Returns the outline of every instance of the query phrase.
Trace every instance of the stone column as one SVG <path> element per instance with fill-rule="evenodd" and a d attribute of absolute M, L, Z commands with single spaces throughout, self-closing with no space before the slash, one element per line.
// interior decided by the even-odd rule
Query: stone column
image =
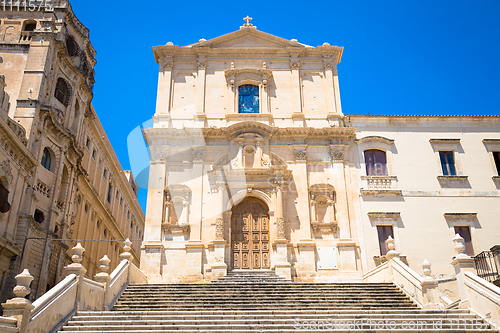
<path fill-rule="evenodd" d="M 34 308 L 31 302 L 27 299 L 25 297 L 30 294 L 31 290 L 29 286 L 34 278 L 32 277 L 27 268 L 23 272 L 15 277 L 17 284 L 13 291 L 16 297 L 2 304 L 2 307 L 4 311 L 3 315 L 6 317 L 11 317 L 17 319 L 17 327 L 19 333 L 23 333 L 27 332 L 27 326 L 29 322 L 31 312 Z"/>
<path fill-rule="evenodd" d="M 301 89 L 300 86 L 300 65 L 299 54 L 292 52 L 290 60 L 291 75 L 291 80 L 293 87 L 293 113 L 302 113 Z"/>
<path fill-rule="evenodd" d="M 439 309 L 443 307 L 440 303 L 440 300 L 438 286 L 438 282 L 431 275 L 431 264 L 426 259 L 422 265 L 424 274 L 424 278 L 421 284 L 423 296 L 423 309 Z"/>
<path fill-rule="evenodd" d="M 464 283 L 465 277 L 464 278 L 465 272 L 470 272 L 474 273 L 475 268 L 474 263 L 474 259 L 469 256 L 465 253 L 465 246 L 464 239 L 457 233 L 454 239 L 453 239 L 456 255 L 451 263 L 455 270 L 461 301 L 459 307 L 462 308 L 468 308 L 469 306 L 468 294 Z"/>
<path fill-rule="evenodd" d="M 226 242 L 224 238 L 224 213 L 225 209 L 224 204 L 224 196 L 225 186 L 224 175 L 222 170 L 217 170 L 217 188 L 216 209 L 220 210 L 217 216 L 215 223 L 215 240 L 213 241 L 214 247 L 214 259 L 215 261 L 212 265 L 212 279 L 217 279 L 227 275 L 227 265 L 225 262 L 225 250 Z"/>
<path fill-rule="evenodd" d="M 336 67 L 335 60 L 330 53 L 324 53 L 323 56 L 323 62 L 325 73 L 325 78 L 327 87 L 327 91 L 326 95 L 327 99 L 327 108 L 329 114 L 337 114 L 335 99 L 335 89 L 334 85 L 333 72 Z"/>
<path fill-rule="evenodd" d="M 201 240 L 202 224 L 202 209 L 204 187 L 203 183 L 205 174 L 204 165 L 205 147 L 201 145 L 192 147 L 192 174 L 190 183 L 191 191 L 191 204 L 189 208 L 190 237 L 190 241 L 198 242 Z"/>
<path fill-rule="evenodd" d="M 163 207 L 165 200 L 165 190 L 167 182 L 167 168 L 166 164 L 168 153 L 168 146 L 151 146 L 152 156 L 152 160 L 150 163 L 150 172 L 148 188 L 148 195 L 146 211 L 146 216 L 144 234 L 144 238 L 141 248 L 141 257 L 140 268 L 143 270 L 150 280 L 160 279 L 161 275 L 162 259 L 162 254 L 164 247 L 162 241 L 162 221 L 165 213 L 157 208 Z"/>
<path fill-rule="evenodd" d="M 349 218 L 349 200 L 346 186 L 345 165 L 345 145 L 330 145 L 330 152 L 332 159 L 332 169 L 331 176 L 334 182 L 336 188 L 337 206 L 337 219 L 339 227 L 339 235 L 341 239 L 352 239 L 351 228 Z"/>
<path fill-rule="evenodd" d="M 196 102 L 197 107 L 196 108 L 196 112 L 199 114 L 203 114 L 205 111 L 205 94 L 206 72 L 206 59 L 205 55 L 200 55 L 198 59 L 198 82 Z"/>
<path fill-rule="evenodd" d="M 172 85 L 171 83 L 172 79 L 172 75 L 173 61 L 172 56 L 167 56 L 160 59 L 160 65 L 158 81 L 157 102 L 156 108 L 156 112 L 155 116 L 164 115 L 168 115 L 170 111 L 170 98 Z"/>
<path fill-rule="evenodd" d="M 275 243 L 277 259 L 278 260 L 274 265 L 276 274 L 284 279 L 291 280 L 291 265 L 288 261 L 288 241 L 286 238 L 285 221 L 283 213 L 283 194 L 282 196 L 284 182 L 283 177 L 279 173 L 276 178 L 275 184 L 276 194 L 276 205 L 275 209 L 276 227 L 277 230 Z"/>

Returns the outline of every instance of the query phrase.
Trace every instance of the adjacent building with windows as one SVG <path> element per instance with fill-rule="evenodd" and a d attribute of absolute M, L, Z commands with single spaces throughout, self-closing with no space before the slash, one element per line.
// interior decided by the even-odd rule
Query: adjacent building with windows
<path fill-rule="evenodd" d="M 133 240 L 134 262 L 139 263 L 139 250 L 144 228 L 144 216 L 137 200 L 137 186 L 131 174 L 123 171 L 91 104 L 93 95 L 95 51 L 89 40 L 89 31 L 75 16 L 68 1 L 54 1 L 54 11 L 4 11 L 0 12 L 0 154 L 0 303 L 13 296 L 14 276 L 27 267 L 34 277 L 31 298 L 37 298 L 63 278 L 63 267 L 72 261 L 68 249 L 81 242 L 85 250 L 83 263 L 89 278 L 98 273 L 99 261 L 106 254 L 111 260 L 111 266 L 115 267 L 119 262 L 120 247 L 126 237 Z"/>
<path fill-rule="evenodd" d="M 454 254 L 452 240 L 457 232 L 466 240 L 468 253 L 474 255 L 498 243 L 500 230 L 497 225 L 500 212 L 499 154 L 500 150 L 500 118 L 480 116 L 391 116 L 350 115 L 342 113 L 337 65 L 341 62 L 343 48 L 327 44 L 314 47 L 261 32 L 248 21 L 237 31 L 215 38 L 180 47 L 170 42 L 152 49 L 160 68 L 157 104 L 153 128 L 143 131 L 151 152 L 150 185 L 148 195 L 145 237 L 142 247 L 141 266 L 151 282 L 209 281 L 233 270 L 259 270 L 274 269 L 279 275 L 299 281 L 361 281 L 362 274 L 384 262 L 387 249 L 385 241 L 390 237 L 395 238 L 396 249 L 414 270 L 419 271 L 425 258 L 433 262 L 433 273 L 442 279 L 454 276 L 450 263 Z"/>

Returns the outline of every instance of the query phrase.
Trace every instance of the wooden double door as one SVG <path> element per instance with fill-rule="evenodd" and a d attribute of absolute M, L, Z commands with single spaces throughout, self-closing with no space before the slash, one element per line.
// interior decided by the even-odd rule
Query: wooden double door
<path fill-rule="evenodd" d="M 262 269 L 270 269 L 270 263 L 269 228 L 269 221 L 268 210 L 266 204 L 260 200 L 255 198 L 247 198 L 232 209 L 232 239 L 232 265 L 233 269 L 247 269 L 251 270 Z"/>

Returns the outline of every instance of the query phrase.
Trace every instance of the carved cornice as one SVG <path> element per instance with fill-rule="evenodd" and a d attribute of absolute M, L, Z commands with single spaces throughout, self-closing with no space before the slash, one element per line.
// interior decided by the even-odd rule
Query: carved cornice
<path fill-rule="evenodd" d="M 186 129 L 164 128 L 156 128 L 142 129 L 148 146 L 153 146 L 158 144 L 162 145 L 166 142 L 170 142 L 174 141 L 181 142 L 191 142 L 211 140 L 228 140 L 246 132 L 253 133 L 257 133 L 268 139 L 272 138 L 282 140 L 295 139 L 299 136 L 304 139 L 323 139 L 327 140 L 340 139 L 349 139 L 355 136 L 356 129 L 352 128 L 338 128 L 334 127 L 322 128 L 280 128 L 272 127 L 268 125 L 253 121 L 248 121 L 235 124 L 229 127 L 213 128 L 190 128 Z"/>

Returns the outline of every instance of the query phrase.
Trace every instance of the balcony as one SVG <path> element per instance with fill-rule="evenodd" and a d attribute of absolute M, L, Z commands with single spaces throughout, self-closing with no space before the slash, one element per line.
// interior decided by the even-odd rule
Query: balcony
<path fill-rule="evenodd" d="M 361 195 L 395 195 L 402 196 L 402 191 L 397 189 L 397 176 L 362 176 L 361 179 L 362 180 Z"/>

